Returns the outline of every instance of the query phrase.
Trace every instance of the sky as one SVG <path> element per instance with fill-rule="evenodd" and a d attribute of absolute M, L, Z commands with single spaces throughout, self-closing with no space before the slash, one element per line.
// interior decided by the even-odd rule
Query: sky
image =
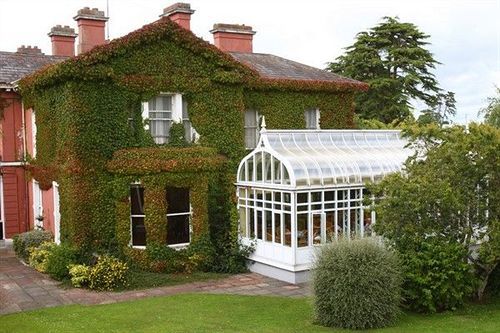
<path fill-rule="evenodd" d="M 215 23 L 238 23 L 252 26 L 257 33 L 254 37 L 254 52 L 274 54 L 319 68 L 325 68 L 327 64 L 343 53 L 345 48 L 353 43 L 357 33 L 365 31 L 379 23 L 384 16 L 398 16 L 401 21 L 414 23 L 424 32 L 430 35 L 428 47 L 440 64 L 434 72 L 443 89 L 455 92 L 457 101 L 457 114 L 453 121 L 462 124 L 478 119 L 478 110 L 487 104 L 486 98 L 495 94 L 495 85 L 500 87 L 500 0 L 311 0 L 305 1 L 287 0 L 183 0 L 190 3 L 192 9 L 196 10 L 191 19 L 191 29 L 198 36 L 212 43 L 213 39 L 209 31 Z M 0 51 L 15 51 L 19 45 L 38 45 L 46 55 L 51 53 L 51 47 L 48 32 L 55 24 L 70 25 L 76 29 L 76 23 L 72 18 L 79 8 L 88 7 L 106 10 L 107 0 L 0 0 Z M 117 38 L 157 19 L 165 7 L 173 4 L 176 0 L 109 0 L 109 38 Z"/>

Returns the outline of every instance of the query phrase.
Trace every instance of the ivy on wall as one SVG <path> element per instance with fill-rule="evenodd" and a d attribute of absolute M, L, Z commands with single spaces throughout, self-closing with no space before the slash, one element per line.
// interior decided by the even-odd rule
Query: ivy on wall
<path fill-rule="evenodd" d="M 322 128 L 349 128 L 353 126 L 353 96 L 355 91 L 365 89 L 366 85 L 347 80 L 336 83 L 326 82 L 261 79 L 255 71 L 168 20 L 162 19 L 129 34 L 74 58 L 46 68 L 22 80 L 19 86 L 26 105 L 35 109 L 37 122 L 37 159 L 32 163 L 33 175 L 48 187 L 53 180 L 58 181 L 61 201 L 61 235 L 63 239 L 90 250 L 106 250 L 120 248 L 130 257 L 143 262 L 146 255 L 129 248 L 130 236 L 130 207 L 128 201 L 130 183 L 139 179 L 145 185 L 146 233 L 151 243 L 161 243 L 165 238 L 165 186 L 190 187 L 193 210 L 193 236 L 201 239 L 209 234 L 220 258 L 234 250 L 237 230 L 233 181 L 237 165 L 244 154 L 244 109 L 255 108 L 266 117 L 268 128 L 305 128 L 304 109 L 320 107 Z M 140 105 L 161 92 L 180 92 L 187 102 L 190 120 L 201 137 L 199 145 L 186 147 L 155 146 L 149 133 L 144 129 Z"/>

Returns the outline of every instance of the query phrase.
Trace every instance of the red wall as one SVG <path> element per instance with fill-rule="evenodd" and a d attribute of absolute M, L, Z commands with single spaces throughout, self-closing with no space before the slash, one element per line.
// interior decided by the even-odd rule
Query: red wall
<path fill-rule="evenodd" d="M 5 233 L 4 238 L 11 238 L 15 234 L 29 230 L 28 213 L 29 208 L 26 175 L 25 171 L 23 166 L 4 166 L 0 169 L 3 175 L 4 201 Z M 10 92 L 2 92 L 2 98 L 6 100 L 8 104 L 3 111 L 3 117 L 0 121 L 1 138 L 0 155 L 2 162 L 18 162 L 22 160 L 23 154 L 22 107 L 20 97 L 16 93 Z"/>

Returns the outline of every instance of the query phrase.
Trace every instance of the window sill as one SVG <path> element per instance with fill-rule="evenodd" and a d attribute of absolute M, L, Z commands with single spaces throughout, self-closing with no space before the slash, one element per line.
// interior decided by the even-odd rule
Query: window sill
<path fill-rule="evenodd" d="M 176 250 L 179 250 L 187 248 L 190 244 L 191 243 L 179 243 L 181 244 L 177 244 L 167 245 L 167 246 Z M 132 245 L 130 245 L 131 248 L 136 249 L 142 250 L 146 250 L 146 246 Z"/>
<path fill-rule="evenodd" d="M 167 246 L 176 250 L 181 250 L 186 248 L 191 244 L 189 243 L 179 243 L 181 244 L 177 244 L 167 245 Z"/>

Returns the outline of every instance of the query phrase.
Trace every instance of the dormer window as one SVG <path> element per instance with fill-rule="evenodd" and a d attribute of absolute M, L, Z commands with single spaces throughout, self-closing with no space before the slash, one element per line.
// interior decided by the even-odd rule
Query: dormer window
<path fill-rule="evenodd" d="M 146 124 L 145 129 L 149 130 L 156 144 L 167 144 L 169 141 L 170 129 L 173 123 L 183 123 L 185 130 L 185 140 L 190 143 L 196 141 L 198 135 L 192 126 L 188 114 L 188 110 L 186 102 L 181 94 L 163 94 L 163 93 L 142 104 L 142 111 L 143 119 L 146 120 Z"/>

